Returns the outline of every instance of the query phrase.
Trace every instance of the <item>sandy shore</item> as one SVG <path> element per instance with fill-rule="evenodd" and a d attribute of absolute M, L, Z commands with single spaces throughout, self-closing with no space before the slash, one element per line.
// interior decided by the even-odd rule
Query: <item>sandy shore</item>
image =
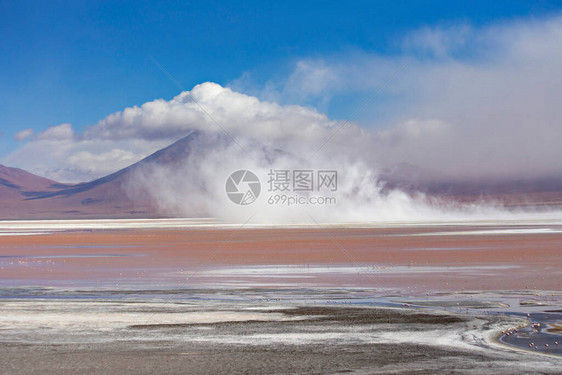
<path fill-rule="evenodd" d="M 0 372 L 4 374 L 77 374 L 151 374 L 156 373 L 179 374 L 193 373 L 202 374 L 228 373 L 232 374 L 343 373 L 351 372 L 360 374 L 397 373 L 407 374 L 438 373 L 480 374 L 537 373 L 556 374 L 562 364 L 562 359 L 509 350 L 489 343 L 486 339 L 487 334 L 521 322 L 517 319 L 503 316 L 464 316 L 441 312 L 404 309 L 261 304 L 201 302 L 187 304 L 123 303 L 112 301 L 1 301 L 3 320 L 11 321 L 8 328 L 5 322 L 0 345 Z"/>
<path fill-rule="evenodd" d="M 84 222 L 74 227 L 65 223 L 4 224 L 0 235 L 0 374 L 115 374 L 164 373 L 233 374 L 342 373 L 459 373 L 464 374 L 559 373 L 562 361 L 554 342 L 562 339 L 548 330 L 562 322 L 562 226 L 558 223 L 542 224 L 506 223 L 406 225 L 380 227 L 270 228 L 221 228 L 200 224 L 181 227 L 177 221 L 137 222 L 133 224 Z M 542 322 L 542 329 L 521 328 L 519 334 L 502 338 L 502 342 L 525 349 L 529 340 L 542 346 L 534 352 L 518 350 L 495 340 L 502 331 L 532 322 Z"/>

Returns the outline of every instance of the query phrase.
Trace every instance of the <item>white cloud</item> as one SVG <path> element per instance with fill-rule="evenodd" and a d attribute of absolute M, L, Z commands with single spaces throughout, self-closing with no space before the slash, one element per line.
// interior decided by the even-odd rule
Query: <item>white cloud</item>
<path fill-rule="evenodd" d="M 310 129 L 316 126 L 324 126 L 331 123 L 327 117 L 313 110 L 296 106 L 283 107 L 274 103 L 260 102 L 257 98 L 235 92 L 214 83 L 209 82 L 195 86 L 191 92 L 183 92 L 168 102 L 161 99 L 146 103 L 139 107 L 132 107 L 113 114 L 86 130 L 83 138 L 90 139 L 177 139 L 192 129 L 220 130 L 221 127 L 230 131 L 260 136 L 282 137 L 297 130 Z"/>
<path fill-rule="evenodd" d="M 159 99 L 112 114 L 90 127 L 82 134 L 76 134 L 69 123 L 50 128 L 38 134 L 28 143 L 7 157 L 5 162 L 57 180 L 68 181 L 81 181 L 102 176 L 122 168 L 175 141 L 196 129 L 221 133 L 224 131 L 236 138 L 252 138 L 262 143 L 305 157 L 312 152 L 311 146 L 320 146 L 333 130 L 335 123 L 315 110 L 299 106 L 283 106 L 273 103 L 261 101 L 254 97 L 238 93 L 213 83 L 208 82 L 196 86 L 189 92 L 184 92 L 169 101 Z M 353 125 L 344 130 L 343 135 L 356 136 L 363 132 Z M 341 144 L 342 149 L 357 147 L 341 139 L 333 145 Z"/>
<path fill-rule="evenodd" d="M 562 148 L 558 145 L 562 135 L 562 107 L 558 102 L 562 92 L 562 16 L 548 19 L 510 22 L 477 28 L 467 25 L 427 28 L 406 35 L 401 45 L 405 48 L 400 55 L 384 56 L 356 51 L 351 54 L 314 59 L 308 58 L 296 63 L 294 71 L 283 79 L 269 80 L 260 87 L 251 82 L 251 73 L 235 83 L 239 90 L 249 83 L 256 96 L 242 94 L 209 82 L 198 85 L 170 100 L 159 99 L 112 114 L 77 135 L 69 123 L 52 127 L 34 137 L 22 131 L 21 138 L 31 140 L 5 159 L 4 163 L 35 171 L 52 178 L 72 181 L 89 179 L 113 172 L 184 136 L 193 129 L 221 131 L 221 127 L 237 139 L 253 138 L 264 144 L 286 150 L 305 159 L 330 138 L 322 150 L 322 159 L 359 161 L 374 168 L 404 162 L 431 168 L 457 178 L 557 175 L 562 171 Z M 322 107 L 328 106 L 337 95 L 360 96 L 362 123 L 377 124 L 369 131 L 351 123 L 335 136 L 331 137 L 341 124 L 310 107 L 282 104 L 264 100 L 272 98 L 282 103 L 315 103 Z M 410 64 L 371 102 L 365 102 L 406 60 Z M 349 120 L 355 120 L 351 109 Z"/>
<path fill-rule="evenodd" d="M 34 133 L 34 131 L 32 128 L 28 128 L 16 133 L 14 136 L 14 139 L 21 142 L 22 141 L 28 140 Z"/>
<path fill-rule="evenodd" d="M 6 157 L 3 161 L 7 165 L 19 167 L 39 175 L 48 177 L 59 182 L 84 182 L 103 176 L 125 167 L 139 160 L 160 148 L 164 147 L 170 143 L 166 141 L 122 140 L 89 140 L 75 138 L 63 140 L 34 140 L 27 143 Z"/>
<path fill-rule="evenodd" d="M 562 107 L 558 103 L 562 92 L 562 15 L 551 18 L 513 21 L 478 28 L 463 24 L 444 27 L 423 28 L 407 35 L 401 43 L 403 50 L 401 54 L 387 56 L 365 53 L 342 54 L 326 58 L 305 60 L 308 74 L 315 79 L 315 86 L 326 90 L 304 90 L 308 102 L 334 103 L 334 98 L 349 98 L 355 94 L 356 106 L 348 111 L 352 119 L 371 126 L 374 143 L 366 158 L 372 165 L 386 165 L 407 162 L 438 170 L 454 178 L 500 178 L 525 176 L 532 177 L 562 174 L 562 147 L 558 144 L 562 136 Z M 298 92 L 301 88 L 300 80 L 291 80 L 302 72 L 298 64 L 289 78 L 264 85 L 268 95 Z M 405 63 L 407 68 L 395 75 L 391 82 L 384 84 Z M 443 124 L 440 128 L 427 127 L 432 122 Z M 262 95 L 253 84 L 248 91 Z M 359 118 L 352 117 L 356 109 L 360 107 Z M 365 99 L 382 89 L 370 102 Z M 246 89 L 237 81 L 239 90 Z M 322 75 L 328 70 L 329 76 Z"/>
<path fill-rule="evenodd" d="M 139 160 L 136 154 L 130 151 L 115 148 L 110 151 L 102 153 L 98 152 L 94 153 L 89 151 L 79 151 L 71 155 L 67 160 L 68 164 L 76 169 L 78 169 L 90 174 L 95 175 L 105 174 L 107 171 L 107 165 L 119 166 L 124 167 L 134 163 Z"/>
<path fill-rule="evenodd" d="M 74 132 L 71 124 L 66 123 L 50 127 L 44 131 L 37 134 L 36 137 L 37 140 L 55 140 L 60 141 L 69 140 L 74 137 Z"/>
<path fill-rule="evenodd" d="M 452 53 L 457 52 L 467 45 L 470 39 L 474 36 L 472 27 L 467 24 L 461 24 L 457 25 L 452 25 L 445 27 L 424 27 L 411 33 L 404 37 L 401 44 L 403 49 L 409 52 L 421 53 L 440 58 L 444 58 L 449 57 Z"/>

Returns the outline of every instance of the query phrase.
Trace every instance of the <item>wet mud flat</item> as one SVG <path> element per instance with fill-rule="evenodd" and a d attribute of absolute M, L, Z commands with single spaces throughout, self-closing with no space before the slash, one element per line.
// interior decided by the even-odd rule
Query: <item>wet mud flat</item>
<path fill-rule="evenodd" d="M 520 323 L 521 319 L 502 315 L 486 316 L 463 315 L 440 311 L 405 308 L 362 307 L 352 306 L 253 304 L 238 302 L 201 301 L 186 303 L 172 303 L 96 301 L 0 301 L 3 315 L 0 344 L 0 374 L 153 374 L 157 373 L 176 374 L 319 374 L 338 374 L 342 373 L 373 374 L 399 373 L 404 374 L 453 373 L 463 374 L 560 373 L 562 358 L 512 349 L 496 342 L 497 334 L 510 325 Z"/>
<path fill-rule="evenodd" d="M 0 374 L 344 374 L 443 374 L 553 374 L 562 373 L 562 361 L 556 341 L 561 342 L 562 222 L 492 223 L 381 226 L 313 228 L 243 228 L 190 225 L 180 222 L 154 220 L 130 223 L 119 221 L 96 222 L 4 223 L 0 227 Z"/>

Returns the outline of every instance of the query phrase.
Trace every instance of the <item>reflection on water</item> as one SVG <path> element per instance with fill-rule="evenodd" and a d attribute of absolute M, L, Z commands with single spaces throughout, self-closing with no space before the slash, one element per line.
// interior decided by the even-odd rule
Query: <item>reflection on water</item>
<path fill-rule="evenodd" d="M 562 313 L 558 312 L 541 312 L 529 314 L 528 320 L 525 326 L 519 326 L 506 330 L 500 338 L 501 342 L 522 348 L 552 354 L 562 355 L 562 334 L 554 328 L 562 324 Z"/>

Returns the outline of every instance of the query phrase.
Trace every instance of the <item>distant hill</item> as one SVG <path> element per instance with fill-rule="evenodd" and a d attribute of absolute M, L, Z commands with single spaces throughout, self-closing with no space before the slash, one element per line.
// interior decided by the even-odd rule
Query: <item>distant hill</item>
<path fill-rule="evenodd" d="M 0 218 L 14 218 L 27 217 L 28 215 L 21 210 L 26 206 L 25 201 L 31 197 L 41 194 L 45 194 L 54 192 L 69 186 L 69 185 L 60 184 L 49 179 L 38 176 L 18 168 L 12 168 L 0 165 Z"/>
<path fill-rule="evenodd" d="M 436 171 L 410 164 L 402 163 L 390 167 L 383 170 L 379 177 L 384 185 L 384 190 L 399 189 L 411 194 L 420 192 L 432 197 L 461 202 L 492 201 L 508 207 L 530 207 L 553 206 L 562 207 L 562 177 L 558 176 L 534 178 L 486 179 L 468 179 L 464 180 L 452 179 Z"/>
<path fill-rule="evenodd" d="M 127 184 L 132 184 L 136 171 L 150 171 L 161 166 L 169 169 L 180 168 L 185 161 L 194 157 L 204 157 L 213 150 L 226 147 L 232 141 L 224 135 L 198 131 L 194 131 L 181 139 L 134 164 L 109 175 L 89 182 L 76 184 L 61 184 L 16 168 L 12 168 L 0 165 L 0 220 L 19 219 L 64 219 L 97 218 L 151 218 L 169 216 L 174 214 L 160 212 L 152 201 L 149 194 L 136 194 L 134 198 L 127 194 Z M 499 202 L 504 205 L 519 207 L 562 206 L 562 177 L 535 179 L 519 179 L 491 181 L 474 180 L 466 181 L 452 181 L 433 171 L 409 164 L 399 164 L 383 170 L 379 177 L 384 186 L 383 193 L 392 189 L 399 189 L 410 194 L 421 192 L 430 197 L 459 202 L 490 201 Z M 290 155 L 280 150 L 270 149 L 256 143 L 256 147 L 261 147 L 266 162 L 275 160 L 277 157 Z"/>
<path fill-rule="evenodd" d="M 156 152 L 138 162 L 107 176 L 86 183 L 72 184 L 60 184 L 52 181 L 15 168 L 1 167 L 0 172 L 0 219 L 97 218 L 134 218 L 157 217 L 162 216 L 151 203 L 148 197 L 133 200 L 127 195 L 124 187 L 129 177 L 137 170 L 149 164 L 157 165 L 164 164 L 169 166 L 188 158 L 194 145 L 204 137 L 204 132 L 194 131 L 188 135 L 167 147 Z"/>

